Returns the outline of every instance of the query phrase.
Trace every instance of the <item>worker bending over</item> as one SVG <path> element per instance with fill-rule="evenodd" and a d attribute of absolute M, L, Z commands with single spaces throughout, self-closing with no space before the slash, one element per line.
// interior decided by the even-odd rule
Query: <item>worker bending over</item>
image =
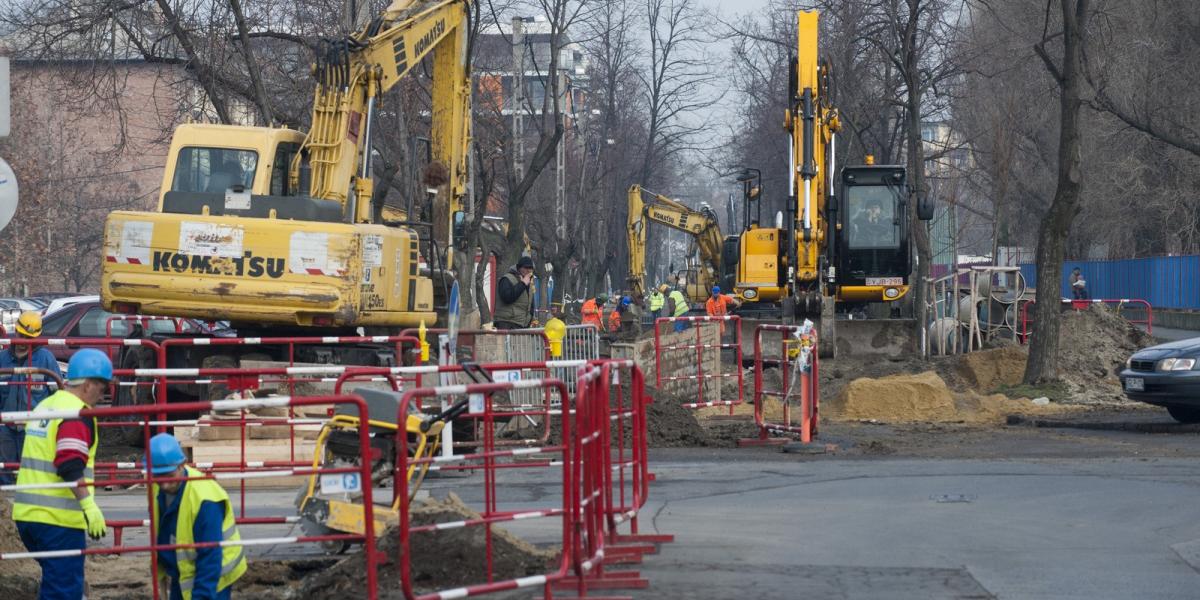
<path fill-rule="evenodd" d="M 230 500 L 224 488 L 214 480 L 204 478 L 205 474 L 186 465 L 186 455 L 177 440 L 169 434 L 161 433 L 151 438 L 148 465 L 156 477 L 190 478 L 186 481 L 171 481 L 153 484 L 154 515 L 158 545 L 185 545 L 195 543 L 215 543 L 240 540 Z M 242 544 L 234 545 L 158 550 L 156 557 L 160 574 L 170 578 L 170 600 L 230 600 L 233 583 L 248 570 Z"/>
<path fill-rule="evenodd" d="M 91 486 L 20 489 L 13 495 L 13 517 L 22 541 L 30 552 L 81 551 L 86 547 L 85 533 L 93 539 L 99 539 L 107 533 L 105 519 L 95 501 Z M 28 421 L 17 485 L 44 485 L 83 481 L 91 484 L 98 443 L 98 431 L 95 417 L 69 419 L 52 418 Z M 63 411 L 77 411 L 94 407 L 103 396 L 112 378 L 113 367 L 108 355 L 96 349 L 81 349 L 69 361 L 65 388 L 46 398 L 33 410 L 33 414 Z M 84 593 L 84 556 L 80 553 L 71 553 L 65 556 L 37 559 L 42 571 L 38 600 L 80 600 Z"/>

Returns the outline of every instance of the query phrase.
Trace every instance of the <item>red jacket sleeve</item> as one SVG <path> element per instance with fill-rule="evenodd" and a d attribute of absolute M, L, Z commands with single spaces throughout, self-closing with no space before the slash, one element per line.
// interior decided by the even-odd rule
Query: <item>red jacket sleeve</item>
<path fill-rule="evenodd" d="M 58 429 L 56 443 L 56 453 L 54 463 L 60 477 L 67 481 L 74 481 L 81 477 L 88 459 L 89 450 L 94 438 L 90 419 L 63 420 Z"/>

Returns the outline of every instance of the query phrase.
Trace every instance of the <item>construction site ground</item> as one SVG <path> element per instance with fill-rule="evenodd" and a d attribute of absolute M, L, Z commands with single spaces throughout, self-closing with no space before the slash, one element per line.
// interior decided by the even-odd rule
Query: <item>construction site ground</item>
<path fill-rule="evenodd" d="M 1065 334 L 1060 387 L 1025 388 L 1013 379 L 1025 349 L 1007 346 L 972 356 L 934 359 L 830 361 L 822 365 L 822 420 L 818 439 L 833 450 L 822 454 L 788 453 L 777 447 L 737 447 L 737 440 L 756 434 L 747 404 L 730 420 L 724 407 L 692 412 L 677 405 L 686 398 L 658 392 L 648 415 L 654 482 L 640 520 L 641 531 L 674 534 L 676 539 L 635 567 L 651 582 L 648 589 L 625 592 L 636 598 L 717 600 L 730 598 L 1057 599 L 1195 598 L 1200 581 L 1200 425 L 1177 425 L 1163 410 L 1123 400 L 1112 376 L 1130 347 L 1152 343 L 1138 331 L 1103 314 L 1083 315 L 1066 324 L 1091 341 Z M 362 588 L 361 569 L 353 552 L 339 564 L 313 546 L 252 547 L 252 568 L 237 595 L 258 598 L 357 597 Z M 512 522 L 498 552 L 510 576 L 546 571 L 562 528 L 555 518 Z M 481 536 L 459 535 L 413 547 L 429 590 L 470 581 L 470 551 L 481 545 Z M 145 555 L 89 559 L 90 598 L 148 597 Z M 431 497 L 422 515 L 471 514 L 456 499 L 475 506 L 482 500 L 478 473 L 429 478 L 423 488 Z M 509 470 L 502 484 L 500 510 L 560 502 L 561 487 L 541 471 Z M 100 504 L 111 519 L 145 518 L 145 491 L 101 492 Z M 254 490 L 248 516 L 282 515 L 294 509 L 295 489 Z M 22 590 L 38 572 L 34 564 L 0 562 L 0 589 Z M 285 536 L 277 527 L 246 526 L 242 537 Z M 0 552 L 21 549 L 5 518 Z M 402 598 L 384 565 L 385 598 Z M 146 531 L 130 530 L 130 543 L 145 538 Z M 1043 392 L 1054 397 L 1034 403 L 1028 396 Z"/>

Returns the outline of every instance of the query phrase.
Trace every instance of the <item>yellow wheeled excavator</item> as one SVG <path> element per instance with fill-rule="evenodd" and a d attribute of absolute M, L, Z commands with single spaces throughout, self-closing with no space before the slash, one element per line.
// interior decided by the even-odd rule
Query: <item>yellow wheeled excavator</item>
<path fill-rule="evenodd" d="M 637 183 L 628 189 L 628 227 L 629 273 L 627 282 L 633 297 L 641 297 L 645 290 L 645 282 L 647 231 L 649 225 L 656 224 L 687 233 L 692 237 L 694 252 L 689 251 L 686 268 L 672 275 L 678 280 L 686 281 L 683 292 L 691 304 L 701 304 L 709 297 L 711 288 L 720 282 L 722 271 L 721 259 L 722 237 L 716 214 L 709 206 L 703 204 L 699 210 L 693 210 L 677 200 L 644 189 Z"/>
<path fill-rule="evenodd" d="M 837 347 L 861 346 L 857 339 L 835 344 L 842 332 L 835 333 L 839 312 L 869 304 L 893 304 L 908 293 L 912 268 L 909 235 L 908 202 L 918 200 L 908 187 L 906 168 L 901 165 L 875 165 L 869 155 L 865 165 L 836 167 L 836 134 L 842 128 L 838 113 L 830 98 L 831 69 L 818 58 L 818 12 L 797 12 L 798 46 L 789 77 L 789 100 L 784 122 L 789 139 L 789 209 L 782 226 L 766 227 L 754 224 L 740 235 L 737 266 L 725 266 L 737 275 L 732 291 L 743 300 L 741 315 L 786 320 L 803 317 L 820 320 L 822 355 L 832 355 Z M 878 319 L 873 325 L 907 336 L 912 323 L 890 324 Z M 932 209 L 921 198 L 917 213 L 922 220 L 932 218 Z M 886 353 L 906 346 L 901 342 L 882 350 Z"/>
<path fill-rule="evenodd" d="M 157 212 L 111 212 L 106 225 L 101 293 L 104 308 L 119 312 L 231 321 L 241 334 L 251 330 L 260 335 L 352 331 L 358 327 L 393 329 L 435 323 L 434 279 L 452 266 L 453 222 L 466 189 L 470 107 L 469 70 L 466 47 L 471 5 L 464 0 L 396 0 L 363 29 L 341 40 L 323 42 L 313 68 L 316 81 L 311 124 L 307 133 L 285 128 L 192 124 L 178 126 L 170 143 Z M 432 80 L 431 161 L 425 182 L 436 189 L 431 221 L 417 222 L 415 216 L 373 205 L 371 162 L 372 139 L 379 135 L 377 116 L 382 95 L 411 73 L 430 55 Z M 437 242 L 432 250 L 422 250 L 423 235 Z"/>

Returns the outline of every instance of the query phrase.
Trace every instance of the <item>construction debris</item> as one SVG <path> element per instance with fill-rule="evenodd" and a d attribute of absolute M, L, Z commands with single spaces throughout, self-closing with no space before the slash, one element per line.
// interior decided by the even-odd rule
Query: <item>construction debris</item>
<path fill-rule="evenodd" d="M 414 533 L 411 539 L 411 565 L 414 582 L 425 592 L 484 582 L 487 578 L 485 560 L 486 541 L 484 527 L 463 527 L 431 533 Z M 539 548 L 526 542 L 497 526 L 491 526 L 494 575 L 497 580 L 547 573 L 553 570 L 560 555 L 560 548 Z M 305 577 L 289 596 L 296 598 L 313 598 L 360 597 L 363 587 L 364 553 L 356 552 L 330 567 Z M 429 500 L 412 506 L 410 523 L 414 526 L 479 518 L 479 514 L 469 508 L 452 492 L 443 500 Z M 396 561 L 399 555 L 397 529 L 390 528 L 379 537 L 378 548 L 383 562 L 378 568 L 380 599 L 403 598 Z"/>

